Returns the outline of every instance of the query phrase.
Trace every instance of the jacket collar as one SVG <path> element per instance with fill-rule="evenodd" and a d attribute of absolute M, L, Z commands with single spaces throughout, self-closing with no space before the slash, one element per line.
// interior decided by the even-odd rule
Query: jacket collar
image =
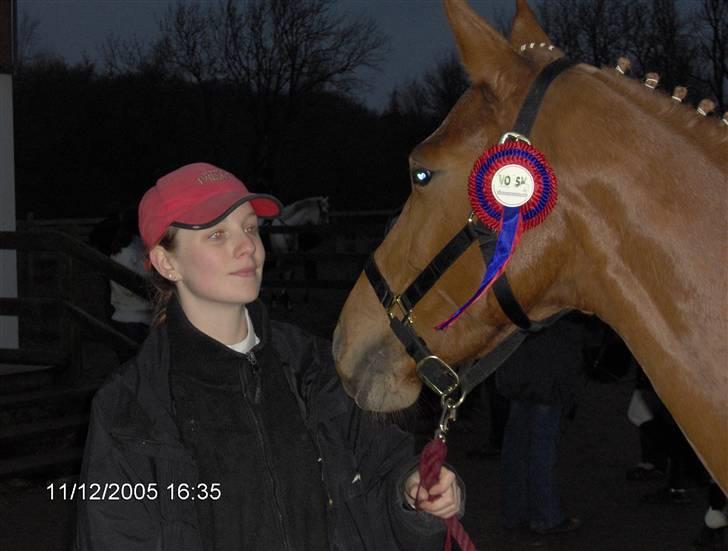
<path fill-rule="evenodd" d="M 170 355 L 172 374 L 190 378 L 204 384 L 220 385 L 239 384 L 239 376 L 238 369 L 242 362 L 248 362 L 246 355 L 235 351 L 197 329 L 188 319 L 177 299 L 173 298 L 167 307 L 167 329 L 169 337 Z M 247 306 L 254 330 L 261 341 L 251 350 L 255 355 L 267 345 L 269 332 L 269 325 L 264 305 L 258 300 Z"/>
<path fill-rule="evenodd" d="M 152 328 L 148 337 L 141 345 L 138 355 L 128 366 L 117 371 L 118 383 L 126 388 L 134 397 L 140 414 L 139 418 L 130 419 L 128 415 L 115 418 L 112 422 L 114 433 L 136 438 L 149 439 L 167 444 L 173 447 L 179 447 L 179 431 L 174 419 L 173 403 L 170 386 L 170 372 L 174 359 L 171 354 L 173 348 L 180 340 L 169 337 L 170 322 Z M 216 342 L 223 350 L 227 349 L 233 358 L 242 359 L 243 356 L 220 344 L 195 329 L 187 319 L 177 301 L 173 299 L 170 305 L 168 320 L 179 324 L 183 331 L 187 331 L 202 342 L 208 340 L 207 345 L 212 347 Z M 262 302 L 256 301 L 248 305 L 250 316 L 260 341 L 253 350 L 257 353 L 267 344 L 270 333 L 270 326 L 266 310 Z"/>

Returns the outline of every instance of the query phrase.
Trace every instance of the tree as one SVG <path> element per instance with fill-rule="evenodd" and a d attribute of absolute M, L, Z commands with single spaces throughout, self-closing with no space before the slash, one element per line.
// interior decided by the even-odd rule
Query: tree
<path fill-rule="evenodd" d="M 434 68 L 426 72 L 423 78 L 427 93 L 426 105 L 431 114 L 438 122 L 442 121 L 469 86 L 469 80 L 461 64 L 458 56 L 453 52 L 448 56 L 444 57 L 437 62 Z"/>
<path fill-rule="evenodd" d="M 16 45 L 16 63 L 20 65 L 29 60 L 34 55 L 37 44 L 38 36 L 38 31 L 40 24 L 39 18 L 30 16 L 27 12 L 23 12 L 17 24 Z"/>
<path fill-rule="evenodd" d="M 649 71 L 657 71 L 661 76 L 661 86 L 668 90 L 677 85 L 687 85 L 698 100 L 701 92 L 693 77 L 697 53 L 687 16 L 680 13 L 674 0 L 542 0 L 539 10 L 545 32 L 571 57 L 598 66 L 613 65 L 620 56 L 631 58 L 633 74 L 640 75 Z M 725 4 L 725 0 L 704 0 L 708 2 L 714 1 Z"/>
<path fill-rule="evenodd" d="M 391 93 L 387 112 L 422 120 L 429 129 L 428 133 L 435 129 L 445 117 L 469 86 L 469 80 L 456 54 L 452 52 L 442 57 L 418 79 L 412 79 L 401 86 L 396 87 Z"/>
<path fill-rule="evenodd" d="M 647 19 L 639 22 L 643 30 L 640 36 L 632 39 L 627 51 L 644 71 L 658 71 L 661 85 L 670 92 L 676 85 L 687 85 L 695 90 L 692 74 L 692 66 L 696 53 L 696 48 L 691 35 L 687 18 L 677 11 L 675 0 L 643 0 L 640 11 Z"/>
<path fill-rule="evenodd" d="M 598 66 L 608 63 L 612 63 L 621 55 L 625 54 L 628 37 L 640 34 L 645 31 L 635 26 L 641 19 L 639 11 L 632 0 L 543 0 L 539 6 L 539 12 L 545 32 L 552 40 L 557 45 L 571 57 Z"/>
<path fill-rule="evenodd" d="M 356 72 L 363 67 L 376 67 L 386 42 L 371 19 L 360 18 L 350 19 L 334 14 L 332 0 L 252 0 L 242 8 L 233 0 L 228 0 L 219 25 L 224 39 L 223 61 L 227 77 L 236 84 L 254 116 L 256 142 L 249 147 L 249 161 L 254 168 L 253 179 L 273 193 L 279 191 L 282 185 L 279 176 L 285 144 L 285 129 L 299 114 L 300 110 L 323 91 L 349 92 L 353 86 L 362 84 Z"/>
<path fill-rule="evenodd" d="M 215 30 L 219 28 L 217 13 L 212 7 L 203 8 L 201 4 L 187 4 L 179 2 L 174 6 L 169 7 L 159 24 L 162 37 L 153 48 L 155 58 L 163 66 L 166 73 L 182 80 L 191 80 L 198 88 L 205 126 L 208 130 L 210 151 L 208 155 L 215 159 L 221 146 L 218 140 L 222 114 L 217 114 L 215 107 L 216 100 L 215 93 L 216 84 L 223 75 L 224 64 L 221 58 L 223 45 Z"/>
<path fill-rule="evenodd" d="M 160 56 L 156 56 L 150 45 L 135 38 L 123 39 L 114 34 L 110 34 L 98 48 L 99 54 L 105 75 L 109 77 L 139 73 L 155 72 L 159 74 L 163 73 L 163 64 Z"/>
<path fill-rule="evenodd" d="M 203 9 L 203 5 L 178 3 L 174 6 L 170 6 L 159 23 L 162 38 L 154 47 L 155 53 L 165 66 L 168 72 L 183 78 L 191 78 L 197 85 L 203 85 L 221 76 L 220 45 L 215 35 L 215 18 L 212 8 Z"/>
<path fill-rule="evenodd" d="M 728 101 L 726 89 L 726 82 L 728 78 L 728 3 L 724 0 L 702 0 L 701 8 L 698 13 L 697 27 L 696 31 L 699 37 L 699 45 L 698 54 L 707 70 L 695 71 L 695 77 L 702 82 L 706 83 L 715 98 L 716 98 L 721 114 L 728 110 Z"/>
<path fill-rule="evenodd" d="M 333 0 L 252 0 L 245 2 L 229 0 L 214 7 L 203 9 L 202 5 L 179 2 L 169 10 L 160 23 L 162 37 L 155 50 L 169 72 L 198 84 L 205 113 L 211 128 L 216 126 L 214 83 L 226 83 L 234 86 L 249 118 L 252 132 L 246 133 L 247 141 L 240 144 L 239 158 L 243 160 L 238 167 L 258 189 L 274 193 L 283 191 L 281 169 L 286 141 L 286 131 L 305 109 L 325 92 L 347 93 L 355 86 L 364 86 L 357 75 L 360 68 L 376 66 L 386 44 L 372 19 L 343 17 L 335 13 Z"/>

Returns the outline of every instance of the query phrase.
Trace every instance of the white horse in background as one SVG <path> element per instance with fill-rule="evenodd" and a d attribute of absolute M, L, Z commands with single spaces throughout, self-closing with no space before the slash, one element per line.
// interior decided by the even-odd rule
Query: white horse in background
<path fill-rule="evenodd" d="M 325 196 L 316 196 L 299 200 L 283 207 L 281 215 L 270 223 L 274 227 L 287 227 L 325 224 L 329 224 L 329 199 Z M 269 233 L 270 251 L 275 254 L 285 254 L 308 250 L 321 240 L 317 235 L 293 233 Z M 273 292 L 272 302 L 274 308 L 279 302 L 290 311 L 293 306 L 286 288 Z M 279 271 L 281 279 L 290 280 L 293 275 L 295 262 L 282 260 L 276 262 L 276 266 Z M 304 262 L 305 277 L 315 278 L 316 262 Z"/>

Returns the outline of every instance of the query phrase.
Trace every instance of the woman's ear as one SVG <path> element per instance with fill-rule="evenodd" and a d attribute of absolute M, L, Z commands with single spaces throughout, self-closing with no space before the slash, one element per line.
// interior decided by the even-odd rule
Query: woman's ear
<path fill-rule="evenodd" d="M 179 279 L 179 275 L 176 270 L 174 262 L 169 252 L 160 245 L 157 245 L 149 251 L 149 258 L 151 263 L 161 276 L 172 281 L 176 281 Z"/>

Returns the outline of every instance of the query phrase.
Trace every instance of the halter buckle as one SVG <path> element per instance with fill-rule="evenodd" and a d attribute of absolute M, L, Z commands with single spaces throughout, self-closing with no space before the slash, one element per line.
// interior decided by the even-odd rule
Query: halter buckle
<path fill-rule="evenodd" d="M 460 379 L 456 372 L 446 363 L 438 357 L 433 355 L 429 355 L 420 360 L 416 366 L 416 372 L 419 377 L 426 385 L 430 389 L 437 393 L 444 405 L 451 409 L 460 405 L 464 396 L 459 399 L 454 401 L 450 399 L 451 395 L 460 388 Z"/>
<path fill-rule="evenodd" d="M 397 317 L 394 311 L 396 307 L 399 307 L 400 312 L 399 312 L 402 316 L 402 321 L 407 323 L 413 325 L 412 310 L 407 308 L 404 304 L 401 299 L 401 295 L 395 295 L 386 307 L 386 311 L 390 319 L 396 319 Z"/>
<path fill-rule="evenodd" d="M 530 145 L 531 143 L 529 139 L 525 136 L 519 133 L 512 131 L 508 131 L 503 134 L 499 140 L 499 144 L 502 144 L 508 141 L 521 141 L 526 143 Z"/>

